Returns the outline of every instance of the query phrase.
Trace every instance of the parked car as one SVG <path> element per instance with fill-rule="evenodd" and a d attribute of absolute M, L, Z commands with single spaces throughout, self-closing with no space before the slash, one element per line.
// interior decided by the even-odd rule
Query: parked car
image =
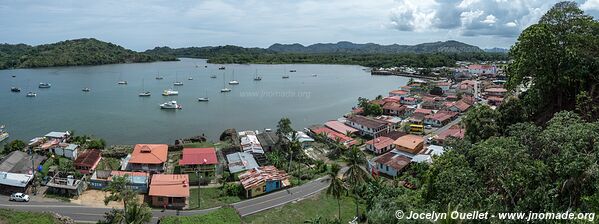
<path fill-rule="evenodd" d="M 431 125 L 427 125 L 426 124 L 425 129 L 432 129 L 432 126 Z"/>
<path fill-rule="evenodd" d="M 10 196 L 9 200 L 12 201 L 28 202 L 30 200 L 29 195 L 22 193 L 14 193 Z"/>

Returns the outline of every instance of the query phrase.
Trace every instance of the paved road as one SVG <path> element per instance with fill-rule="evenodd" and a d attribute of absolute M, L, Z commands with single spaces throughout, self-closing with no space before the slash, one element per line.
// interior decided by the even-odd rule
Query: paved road
<path fill-rule="evenodd" d="M 294 201 L 298 201 L 309 197 L 325 189 L 329 186 L 329 176 L 325 177 L 322 177 L 315 180 L 299 186 L 283 190 L 260 196 L 255 198 L 232 204 L 241 216 L 246 216 L 276 207 L 281 206 Z"/>
<path fill-rule="evenodd" d="M 428 135 L 431 136 L 431 137 L 439 134 L 442 132 L 447 130 L 454 125 L 460 122 L 462 118 L 462 116 L 459 116 L 459 117 L 452 121 L 446 125 L 440 128 L 439 128 L 430 134 Z"/>
<path fill-rule="evenodd" d="M 36 201 L 36 196 L 32 196 L 32 200 L 29 202 L 10 202 L 7 196 L 0 196 L 0 208 L 8 208 L 18 210 L 41 212 L 52 212 L 73 218 L 77 223 L 95 223 L 99 220 L 103 220 L 105 212 L 111 211 L 107 208 L 89 207 L 70 203 L 57 201 L 58 202 L 40 201 Z M 162 216 L 177 215 L 177 211 L 173 210 L 169 210 L 163 211 L 159 209 L 154 209 L 153 212 L 152 223 L 156 223 Z M 212 209 L 198 210 L 180 211 L 180 215 L 190 215 L 203 214 L 219 208 L 210 208 Z"/>

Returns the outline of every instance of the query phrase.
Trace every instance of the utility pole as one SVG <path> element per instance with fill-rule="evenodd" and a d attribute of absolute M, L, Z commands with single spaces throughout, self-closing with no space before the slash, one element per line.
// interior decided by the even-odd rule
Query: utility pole
<path fill-rule="evenodd" d="M 197 193 L 198 203 L 198 209 L 200 208 L 201 204 L 200 189 L 201 191 L 200 174 L 199 169 L 196 169 L 196 175 L 198 178 L 198 189 Z"/>
<path fill-rule="evenodd" d="M 30 155 L 31 155 L 32 171 L 32 177 L 33 195 L 36 195 L 37 193 L 36 185 L 35 174 L 36 167 L 35 166 L 34 153 L 32 148 L 30 147 L 28 147 Z"/>

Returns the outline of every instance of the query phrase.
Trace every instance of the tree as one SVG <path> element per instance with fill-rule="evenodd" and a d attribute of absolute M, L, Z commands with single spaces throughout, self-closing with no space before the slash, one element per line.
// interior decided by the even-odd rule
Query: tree
<path fill-rule="evenodd" d="M 522 86 L 530 86 L 527 97 L 539 103 L 526 105 L 532 107 L 534 117 L 538 123 L 542 123 L 550 119 L 554 113 L 563 110 L 571 110 L 575 109 L 576 96 L 582 91 L 586 91 L 595 104 L 599 103 L 599 92 L 597 88 L 599 84 L 599 78 L 596 74 L 599 69 L 598 59 L 599 32 L 596 32 L 599 23 L 579 9 L 575 2 L 561 2 L 556 4 L 546 13 L 541 18 L 538 23 L 530 26 L 523 31 L 509 53 L 513 59 L 508 68 L 508 87 L 513 90 L 517 90 Z"/>
<path fill-rule="evenodd" d="M 93 139 L 87 143 L 87 148 L 94 149 L 104 149 L 106 147 L 106 143 L 104 139 Z"/>
<path fill-rule="evenodd" d="M 374 99 L 377 100 L 382 100 L 383 98 L 383 96 L 381 95 L 376 95 L 378 96 Z"/>
<path fill-rule="evenodd" d="M 363 108 L 363 109 L 367 107 L 369 104 L 369 99 L 363 97 L 359 97 L 358 100 L 358 105 L 357 103 L 358 108 Z"/>
<path fill-rule="evenodd" d="M 499 127 L 496 121 L 497 117 L 499 116 L 498 112 L 492 109 L 486 105 L 478 105 L 468 111 L 463 119 L 464 124 L 466 129 L 465 138 L 471 142 L 474 143 L 484 140 L 492 136 L 496 136 L 499 131 Z"/>
<path fill-rule="evenodd" d="M 24 142 L 20 140 L 13 140 L 4 147 L 4 153 L 9 153 L 13 151 L 20 151 L 24 150 L 27 146 L 28 145 Z"/>
<path fill-rule="evenodd" d="M 280 119 L 277 125 L 277 129 L 276 133 L 279 137 L 280 138 L 285 137 L 295 131 L 293 129 L 291 126 L 291 120 L 288 118 L 285 117 Z"/>
<path fill-rule="evenodd" d="M 105 213 L 105 220 L 97 222 L 99 223 L 114 224 L 142 224 L 149 223 L 152 218 L 152 213 L 151 209 L 145 204 L 143 204 L 137 201 L 132 201 L 128 204 L 128 208 L 124 210 L 114 209 L 114 208 L 108 212 Z"/>
<path fill-rule="evenodd" d="M 432 88 L 429 93 L 432 95 L 441 96 L 445 93 L 444 92 L 443 89 L 437 86 L 436 86 Z"/>
<path fill-rule="evenodd" d="M 364 115 L 371 116 L 378 116 L 383 114 L 383 110 L 382 107 L 378 104 L 372 103 L 368 103 L 367 105 L 364 109 Z"/>
<path fill-rule="evenodd" d="M 339 165 L 335 163 L 331 166 L 331 170 L 329 173 L 330 180 L 331 182 L 328 188 L 326 193 L 336 199 L 338 204 L 338 219 L 341 220 L 341 213 L 340 200 L 342 196 L 346 193 L 346 189 L 344 184 L 342 180 L 341 179 L 337 177 L 337 175 L 340 169 Z"/>
<path fill-rule="evenodd" d="M 359 217 L 359 205 L 357 192 L 357 188 L 368 179 L 368 174 L 362 167 L 366 162 L 365 156 L 362 151 L 355 146 L 352 146 L 345 154 L 344 159 L 347 163 L 348 168 L 343 175 L 346 181 L 351 187 L 354 194 L 355 201 L 356 205 L 356 217 Z"/>
<path fill-rule="evenodd" d="M 123 207 L 127 210 L 127 204 L 136 199 L 136 193 L 129 187 L 130 181 L 127 174 L 123 176 L 112 176 L 112 180 L 104 190 L 110 193 L 109 195 L 105 197 L 104 202 L 106 206 L 110 201 L 117 201 L 115 202 L 123 201 Z"/>

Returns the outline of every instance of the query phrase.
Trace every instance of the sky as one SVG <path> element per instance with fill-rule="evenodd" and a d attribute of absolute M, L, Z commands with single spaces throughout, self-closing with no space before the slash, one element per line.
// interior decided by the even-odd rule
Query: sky
<path fill-rule="evenodd" d="M 10 0 L 0 0 L 0 43 L 24 43 L 32 45 L 51 43 L 68 39 L 93 38 L 118 44 L 130 49 L 141 51 L 158 46 L 183 47 L 198 46 L 235 45 L 247 47 L 267 47 L 275 43 L 298 43 L 306 45 L 317 43 L 332 43 L 340 41 L 350 41 L 356 43 L 401 44 L 415 44 L 438 41 L 457 40 L 484 48 L 498 47 L 509 48 L 515 41 L 522 30 L 537 21 L 557 1 L 551 0 L 305 0 L 175 0 L 146 0 L 142 1 L 112 0 L 58 0 L 54 1 Z M 580 7 L 589 15 L 599 17 L 599 0 L 576 0 Z"/>

